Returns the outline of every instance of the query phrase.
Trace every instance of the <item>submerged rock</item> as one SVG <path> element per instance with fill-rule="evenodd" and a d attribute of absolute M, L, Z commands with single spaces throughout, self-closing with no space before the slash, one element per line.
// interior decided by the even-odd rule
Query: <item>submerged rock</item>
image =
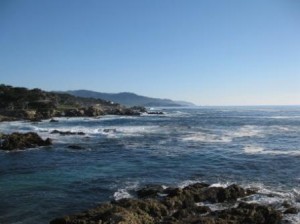
<path fill-rule="evenodd" d="M 85 133 L 83 132 L 79 132 L 65 131 L 54 130 L 50 132 L 50 134 L 54 134 L 67 135 L 85 135 Z"/>
<path fill-rule="evenodd" d="M 47 146 L 52 144 L 52 143 L 51 139 L 47 138 L 46 140 L 43 140 L 38 134 L 33 132 L 23 133 L 18 133 L 16 132 L 11 134 L 5 135 L 4 134 L 0 136 L 0 149 L 5 150 L 10 150 L 21 149 L 32 148 L 42 146 Z"/>
<path fill-rule="evenodd" d="M 148 111 L 147 114 L 152 115 L 162 115 L 165 113 L 161 111 Z"/>
<path fill-rule="evenodd" d="M 117 129 L 113 128 L 106 128 L 108 129 L 103 129 L 103 132 L 106 133 L 116 133 L 117 131 Z"/>
<path fill-rule="evenodd" d="M 160 186 L 156 185 L 147 186 L 137 191 L 137 195 L 143 199 L 123 199 L 109 203 L 105 203 L 95 208 L 76 215 L 68 216 L 52 220 L 49 224 L 77 224 L 81 223 L 90 224 L 183 224 L 275 224 L 279 224 L 282 218 L 282 214 L 270 206 L 254 204 L 248 204 L 244 202 L 239 202 L 237 199 L 244 197 L 251 193 L 237 185 L 232 185 L 226 188 L 218 187 L 209 187 L 209 185 L 202 183 L 198 183 L 182 188 L 170 188 L 164 189 Z M 223 210 L 213 211 L 207 206 L 196 204 L 199 202 L 203 202 L 218 203 L 222 202 L 231 203 L 231 207 Z M 163 193 L 167 196 L 157 198 L 158 193 Z"/>
<path fill-rule="evenodd" d="M 69 145 L 68 147 L 69 149 L 73 149 L 80 150 L 85 148 L 79 145 Z"/>

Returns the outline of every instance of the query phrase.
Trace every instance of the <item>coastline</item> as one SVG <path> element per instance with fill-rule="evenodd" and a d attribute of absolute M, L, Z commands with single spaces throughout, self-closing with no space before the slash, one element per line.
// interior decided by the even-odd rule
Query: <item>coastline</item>
<path fill-rule="evenodd" d="M 258 193 L 256 189 L 246 189 L 234 184 L 227 187 L 218 187 L 204 183 L 195 183 L 182 188 L 164 188 L 159 185 L 149 185 L 136 191 L 136 198 L 126 198 L 101 204 L 95 208 L 73 215 L 69 215 L 50 221 L 50 224 L 74 224 L 81 223 L 92 224 L 96 223 L 107 224 L 145 224 L 143 223 L 152 224 L 160 223 L 167 224 L 193 224 L 195 223 L 208 224 L 216 223 L 221 224 L 243 224 L 247 223 L 256 224 L 277 224 L 281 223 L 284 215 L 299 213 L 298 209 L 286 202 L 284 202 L 276 207 L 271 205 L 265 205 L 249 202 L 249 198 Z"/>
<path fill-rule="evenodd" d="M 64 214 L 75 214 L 87 208 L 93 208 L 100 202 L 105 202 L 115 197 L 114 193 L 125 193 L 120 198 L 127 193 L 140 203 L 144 204 L 145 199 L 137 198 L 134 192 L 146 184 L 159 183 L 178 188 L 176 184 L 188 179 L 208 183 L 236 183 L 243 187 L 264 185 L 258 193 L 248 196 L 250 204 L 257 203 L 263 206 L 269 206 L 266 201 L 276 210 L 280 207 L 279 211 L 284 217 L 288 216 L 297 221 L 281 223 L 298 223 L 299 214 L 283 214 L 288 209 L 283 206 L 292 206 L 291 211 L 299 209 L 297 192 L 293 192 L 293 188 L 298 186 L 297 162 L 299 157 L 293 156 L 295 149 L 289 147 L 295 144 L 288 144 L 286 153 L 284 148 L 280 148 L 272 154 L 271 149 L 263 145 L 257 150 L 253 150 L 249 146 L 258 147 L 259 142 L 263 141 L 272 142 L 274 133 L 280 135 L 275 137 L 286 141 L 285 136 L 296 136 L 297 130 L 292 126 L 298 118 L 298 113 L 292 112 L 281 117 L 276 113 L 264 112 L 258 121 L 256 114 L 251 112 L 252 119 L 248 122 L 257 122 L 257 126 L 245 124 L 242 115 L 248 115 L 243 111 L 238 114 L 225 111 L 215 110 L 215 115 L 208 124 L 218 119 L 221 128 L 227 127 L 225 122 L 231 122 L 227 117 L 234 115 L 236 121 L 242 122 L 240 126 L 226 129 L 221 134 L 213 131 L 219 129 L 206 126 L 205 120 L 212 112 L 203 110 L 180 111 L 171 109 L 165 111 L 164 116 L 101 116 L 96 119 L 92 117 L 53 118 L 59 122 L 50 122 L 50 119 L 39 122 L 10 122 L 2 123 L 2 129 L 9 133 L 20 128 L 21 132 L 35 131 L 44 139 L 49 137 L 54 139 L 54 145 L 50 147 L 41 147 L 27 152 L 1 153 L 4 162 L 3 169 L 9 177 L 13 178 L 17 187 L 22 189 L 22 179 L 24 186 L 33 185 L 29 188 L 33 198 L 30 207 L 41 206 L 49 209 L 38 211 L 30 217 L 43 223 Z M 29 200 L 24 198 L 19 200 L 4 197 L 4 204 L 16 204 L 26 212 L 35 211 L 31 208 L 25 208 L 20 202 Z M 14 191 L 22 198 L 28 191 L 23 190 Z M 135 183 L 125 184 L 128 180 L 137 182 L 136 188 L 131 188 Z M 58 196 L 63 188 L 65 196 L 60 200 Z M 16 218 L 2 217 L 2 220 L 11 220 L 20 221 Z M 47 182 L 43 183 L 34 182 L 42 177 Z M 210 203 L 215 207 L 226 205 L 221 203 Z M 48 180 L 54 181 L 58 186 L 50 186 Z M 287 176 L 286 166 L 287 162 L 291 170 Z M 208 202 L 201 202 L 200 206 L 207 206 Z M 285 122 L 284 126 L 278 126 L 279 122 Z M 238 203 L 245 198 L 240 198 L 234 203 Z M 274 160 L 278 166 L 274 169 Z M 11 215 L 18 211 L 11 210 Z M 32 164 L 28 171 L 26 167 Z M 45 218 L 42 213 L 48 213 Z M 29 224 L 28 220 L 21 221 Z M 131 203 L 138 203 L 127 199 Z M 194 123 L 196 120 L 203 123 Z M 267 126 L 270 122 L 273 126 Z M 48 206 L 57 207 L 53 209 Z M 216 211 L 211 207 L 212 212 Z"/>

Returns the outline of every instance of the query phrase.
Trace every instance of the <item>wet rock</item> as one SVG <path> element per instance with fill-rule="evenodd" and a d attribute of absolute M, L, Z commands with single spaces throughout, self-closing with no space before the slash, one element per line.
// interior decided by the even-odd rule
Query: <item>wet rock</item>
<path fill-rule="evenodd" d="M 52 144 L 52 143 L 51 139 L 47 138 L 46 140 L 43 140 L 38 134 L 33 132 L 23 133 L 18 133 L 17 132 L 10 134 L 6 135 L 2 134 L 0 137 L 0 149 L 5 150 L 25 149 L 29 148 L 33 148 L 41 146 L 48 146 Z"/>
<path fill-rule="evenodd" d="M 106 133 L 115 133 L 118 131 L 114 128 L 110 129 L 109 128 L 107 129 L 103 129 L 103 132 Z"/>
<path fill-rule="evenodd" d="M 100 116 L 105 114 L 104 110 L 105 109 L 100 106 L 94 105 L 96 106 L 91 106 L 86 109 L 84 109 L 84 116 L 93 117 Z"/>
<path fill-rule="evenodd" d="M 135 107 L 131 107 L 130 109 L 140 113 L 146 113 L 147 111 L 148 110 L 144 107 L 140 106 L 133 106 Z"/>
<path fill-rule="evenodd" d="M 284 214 L 295 214 L 299 213 L 299 209 L 298 209 L 294 207 L 291 207 L 287 209 L 284 211 Z"/>
<path fill-rule="evenodd" d="M 163 193 L 168 195 L 169 197 L 173 197 L 180 194 L 182 191 L 182 189 L 178 188 L 169 187 L 163 190 L 165 191 Z"/>
<path fill-rule="evenodd" d="M 54 130 L 50 132 L 50 134 L 54 134 L 67 135 L 85 135 L 85 133 L 83 132 L 78 132 L 64 131 Z"/>
<path fill-rule="evenodd" d="M 242 202 L 238 205 L 238 207 L 220 211 L 214 212 L 213 215 L 219 219 L 224 220 L 230 220 L 235 221 L 232 223 L 241 223 L 262 224 L 278 224 L 280 223 L 282 218 L 282 214 L 278 211 L 276 211 L 273 207 L 256 204 L 249 204 Z"/>
<path fill-rule="evenodd" d="M 49 122 L 53 123 L 58 122 L 60 121 L 53 119 L 52 118 Z"/>
<path fill-rule="evenodd" d="M 94 209 L 72 216 L 67 216 L 51 221 L 50 224 L 77 224 L 81 223 L 92 224 L 96 223 L 107 224 L 199 224 L 279 224 L 282 218 L 282 214 L 269 206 L 254 204 L 248 204 L 244 202 L 239 203 L 237 199 L 247 195 L 247 191 L 236 185 L 232 185 L 226 188 L 216 187 L 209 187 L 209 185 L 202 183 L 198 183 L 186 187 L 182 189 L 178 188 L 169 188 L 164 190 L 160 185 L 151 185 L 140 189 L 137 193 L 142 199 L 123 199 L 103 204 Z M 218 203 L 221 201 L 232 202 L 232 208 L 216 211 L 212 211 L 208 206 L 199 206 L 195 202 L 201 200 L 206 201 L 210 200 Z M 156 197 L 159 192 L 167 193 L 168 195 L 164 197 Z M 233 206 L 238 202 L 237 206 Z"/>
<path fill-rule="evenodd" d="M 165 113 L 161 111 L 148 111 L 147 114 L 152 115 L 162 115 Z"/>
<path fill-rule="evenodd" d="M 64 110 L 64 116 L 69 117 L 79 117 L 84 116 L 84 112 L 83 114 L 82 111 L 79 109 L 68 109 Z"/>
<path fill-rule="evenodd" d="M 288 201 L 284 201 L 282 204 L 283 207 L 286 208 L 290 208 L 291 206 L 291 205 Z"/>
<path fill-rule="evenodd" d="M 142 188 L 137 191 L 137 196 L 140 198 L 157 197 L 158 195 L 158 193 L 163 193 L 164 189 L 161 185 L 149 185 L 147 186 Z"/>
<path fill-rule="evenodd" d="M 197 206 L 193 205 L 182 209 L 177 210 L 172 216 L 178 220 L 181 220 L 189 218 L 190 219 L 197 217 L 199 217 L 199 215 L 202 215 L 207 214 L 211 212 L 210 208 L 206 206 Z"/>
<path fill-rule="evenodd" d="M 73 149 L 80 150 L 85 148 L 79 145 L 69 145 L 68 147 L 69 149 Z"/>
<path fill-rule="evenodd" d="M 221 189 L 220 190 L 217 195 L 217 201 L 220 202 L 231 201 L 235 201 L 239 198 L 244 197 L 248 194 L 251 193 L 252 195 L 252 192 L 247 192 L 241 187 L 235 184 L 233 184 L 224 189 L 223 188 Z"/>

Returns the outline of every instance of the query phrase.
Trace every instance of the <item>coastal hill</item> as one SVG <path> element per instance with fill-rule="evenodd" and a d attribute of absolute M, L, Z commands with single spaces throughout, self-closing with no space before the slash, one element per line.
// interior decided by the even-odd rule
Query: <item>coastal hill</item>
<path fill-rule="evenodd" d="M 74 90 L 72 91 L 67 91 L 69 94 L 80 97 L 85 97 L 98 99 L 102 99 L 118 103 L 123 105 L 130 106 L 134 106 L 155 107 L 170 107 L 191 106 L 196 106 L 192 103 L 183 101 L 175 101 L 168 99 L 153 98 L 144 96 L 138 95 L 134 93 L 127 92 L 115 93 L 105 93 L 86 90 Z"/>
<path fill-rule="evenodd" d="M 107 114 L 126 115 L 138 115 L 140 111 L 133 110 L 112 102 L 100 99 L 78 97 L 65 93 L 61 93 L 47 92 L 37 88 L 33 89 L 29 89 L 21 87 L 14 87 L 1 84 L 0 87 L 0 121 L 9 120 L 38 120 L 64 116 L 70 117 L 83 116 L 98 116 Z"/>

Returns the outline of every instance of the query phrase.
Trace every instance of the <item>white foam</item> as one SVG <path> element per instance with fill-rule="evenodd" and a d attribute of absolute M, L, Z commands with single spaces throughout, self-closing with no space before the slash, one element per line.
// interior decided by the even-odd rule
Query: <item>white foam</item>
<path fill-rule="evenodd" d="M 237 138 L 248 137 L 264 137 L 264 135 L 263 131 L 260 127 L 252 125 L 247 125 L 242 127 L 235 131 L 223 131 L 223 133 L 219 134 L 211 134 L 200 132 L 195 133 L 187 136 L 182 139 L 184 141 L 204 142 L 213 143 L 229 143 L 233 141 L 233 139 Z"/>
<path fill-rule="evenodd" d="M 138 188 L 139 184 L 139 182 L 125 182 L 125 187 L 121 188 L 120 188 L 115 192 L 113 196 L 115 200 L 119 200 L 125 198 L 130 198 L 134 197 L 129 193 L 130 190 L 134 190 Z"/>
<path fill-rule="evenodd" d="M 180 188 L 183 188 L 193 184 L 200 183 L 202 182 L 199 180 L 186 180 L 178 184 L 179 189 Z"/>
<path fill-rule="evenodd" d="M 262 147 L 253 145 L 248 145 L 243 148 L 244 152 L 248 154 L 260 154 L 277 155 L 285 155 L 296 156 L 300 156 L 300 149 L 298 150 L 267 150 Z"/>
<path fill-rule="evenodd" d="M 224 183 L 218 182 L 220 183 L 215 183 L 210 185 L 209 187 L 220 187 L 225 188 L 229 186 L 231 184 L 228 182 Z"/>
<path fill-rule="evenodd" d="M 142 136 L 145 134 L 150 133 L 154 133 L 158 131 L 159 131 L 160 127 L 158 126 L 108 126 L 110 127 L 106 126 L 97 129 L 97 132 L 108 137 L 112 138 L 125 137 L 138 136 Z M 105 129 L 110 130 L 112 131 L 105 131 Z"/>
<path fill-rule="evenodd" d="M 244 149 L 245 153 L 252 154 L 256 154 L 260 153 L 264 151 L 264 148 L 262 147 L 257 146 L 253 146 L 249 145 L 251 146 L 245 146 Z"/>
<path fill-rule="evenodd" d="M 240 128 L 236 131 L 229 133 L 229 135 L 233 138 L 251 137 L 257 136 L 262 137 L 263 137 L 263 131 L 260 127 L 252 125 L 247 125 Z"/>
<path fill-rule="evenodd" d="M 283 219 L 284 220 L 286 220 L 288 224 L 299 224 L 300 222 L 300 213 L 293 215 L 285 215 Z"/>
<path fill-rule="evenodd" d="M 295 116 L 271 116 L 268 118 L 275 119 L 300 119 L 300 116 L 293 115 Z"/>
<path fill-rule="evenodd" d="M 126 189 L 118 189 L 118 191 L 114 193 L 113 197 L 114 197 L 115 200 L 119 200 L 125 198 L 132 198 L 132 194 L 131 196 Z"/>
<path fill-rule="evenodd" d="M 182 137 L 182 141 L 188 141 L 199 142 L 216 143 L 228 143 L 232 141 L 232 138 L 231 138 L 227 136 L 219 136 L 214 134 L 210 134 L 198 132 L 199 133 L 192 134 L 187 136 L 183 138 Z"/>
<path fill-rule="evenodd" d="M 298 129 L 286 126 L 272 126 L 274 130 L 275 129 L 277 131 L 287 132 L 291 131 L 295 131 Z"/>
<path fill-rule="evenodd" d="M 273 151 L 269 150 L 263 151 L 264 154 L 277 155 L 285 155 L 296 156 L 300 156 L 300 149 L 298 150 L 291 150 L 287 151 L 279 150 L 271 150 Z"/>

